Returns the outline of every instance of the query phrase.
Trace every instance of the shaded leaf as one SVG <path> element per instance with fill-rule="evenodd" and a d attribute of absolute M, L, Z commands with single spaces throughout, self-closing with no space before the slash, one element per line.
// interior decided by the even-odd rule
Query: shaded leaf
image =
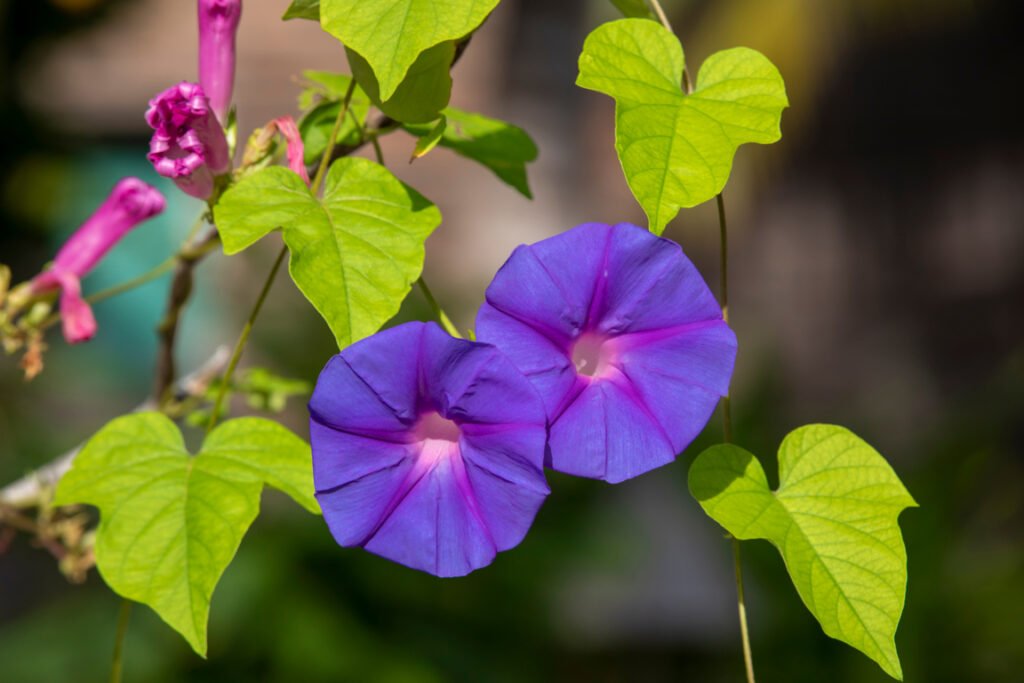
<path fill-rule="evenodd" d="M 339 101 L 343 99 L 352 78 L 348 74 L 316 70 L 303 70 L 302 78 L 306 85 L 298 97 L 298 109 L 305 111 L 326 100 Z M 365 94 L 358 88 L 354 91 L 353 100 L 355 101 L 358 96 L 367 101 Z"/>
<path fill-rule="evenodd" d="M 334 127 L 344 93 L 336 97 L 332 91 L 318 96 L 323 99 L 311 108 L 299 121 L 298 127 L 304 143 L 304 160 L 308 166 L 319 160 L 325 151 Z M 360 87 L 356 87 L 351 98 L 348 112 L 344 118 L 336 140 L 336 144 L 355 145 L 360 141 L 370 107 L 370 100 Z"/>
<path fill-rule="evenodd" d="M 515 188 L 526 197 L 532 198 L 527 178 L 526 164 L 535 160 L 538 154 L 537 148 L 530 136 L 521 128 L 499 120 L 449 107 L 443 110 L 447 123 L 439 142 L 440 146 L 451 149 L 460 155 L 478 162 L 487 167 L 502 180 Z M 406 125 L 405 129 L 414 135 L 423 136 L 430 132 L 425 126 Z"/>
<path fill-rule="evenodd" d="M 450 98 L 452 85 L 450 70 L 455 54 L 455 43 L 447 41 L 426 50 L 419 55 L 393 93 L 386 99 L 382 100 L 378 81 L 367 61 L 352 49 L 345 50 L 354 76 L 361 87 L 380 110 L 397 121 L 412 123 L 430 122 L 438 118 L 442 109 L 447 105 Z"/>
<path fill-rule="evenodd" d="M 754 455 L 734 445 L 724 444 L 709 448 L 696 459 L 689 471 L 689 489 L 708 515 L 738 539 L 766 539 L 778 548 L 798 593 L 827 635 L 848 643 L 875 661 L 892 677 L 903 679 L 894 639 L 904 604 L 907 577 L 906 552 L 897 519 L 901 511 L 916 504 L 887 462 L 872 447 L 845 428 L 831 425 L 808 425 L 793 431 L 784 439 L 778 454 L 780 486 L 771 492 L 763 468 Z"/>
<path fill-rule="evenodd" d="M 243 536 L 259 512 L 260 494 L 265 483 L 280 489 L 312 513 L 320 512 L 314 496 L 310 448 L 304 441 L 277 423 L 257 418 L 242 418 L 223 423 L 210 433 L 196 457 L 189 455 L 180 432 L 171 420 L 160 413 L 138 413 L 114 419 L 88 441 L 58 485 L 54 504 L 88 503 L 99 508 L 101 516 L 95 547 L 97 566 L 107 584 L 121 596 L 147 604 L 186 639 L 196 652 L 205 657 L 210 603 L 215 586 L 235 554 Z"/>
<path fill-rule="evenodd" d="M 282 16 L 282 20 L 301 19 L 306 19 L 316 21 L 320 21 L 320 0 L 293 0 Z"/>
<path fill-rule="evenodd" d="M 686 96 L 680 87 L 684 66 L 683 50 L 677 38 L 658 23 L 642 19 L 622 19 L 599 26 L 587 38 L 580 58 L 577 85 L 611 96 L 616 102 L 616 149 L 630 189 L 648 216 L 650 229 L 659 235 L 681 207 L 696 206 L 720 193 L 728 180 L 737 146 L 746 143 L 770 143 L 779 140 L 781 112 L 788 104 L 784 84 L 778 70 L 760 52 L 740 47 L 715 53 L 702 64 L 693 93 Z"/>
<path fill-rule="evenodd" d="M 284 241 L 290 251 L 289 272 L 299 288 L 330 326 L 340 348 L 376 332 L 397 310 L 422 270 L 425 240 L 442 219 L 435 206 L 380 165 L 366 159 L 347 157 L 334 162 L 327 175 L 322 199 L 315 198 L 300 177 L 282 166 L 263 169 L 240 180 L 223 195 L 213 212 L 226 254 L 238 253 L 271 231 L 282 228 Z"/>
<path fill-rule="evenodd" d="M 646 0 L 611 0 L 611 2 L 626 18 L 639 18 L 657 20 L 657 18 Z"/>

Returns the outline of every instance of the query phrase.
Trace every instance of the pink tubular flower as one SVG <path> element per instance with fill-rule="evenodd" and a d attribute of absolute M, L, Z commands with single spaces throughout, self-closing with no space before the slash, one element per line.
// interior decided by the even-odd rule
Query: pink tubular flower
<path fill-rule="evenodd" d="M 223 131 L 211 109 L 209 101 L 201 87 L 195 83 L 183 82 L 162 92 L 150 101 L 145 120 L 154 131 L 150 144 L 149 160 L 160 175 L 173 179 L 180 189 L 190 195 L 205 200 L 214 192 L 214 178 L 230 170 L 230 159 L 227 141 Z"/>
<path fill-rule="evenodd" d="M 80 281 L 125 234 L 142 222 L 162 212 L 165 206 L 164 197 L 154 188 L 136 178 L 129 177 L 119 181 L 105 201 L 59 250 L 50 269 L 41 273 L 32 280 L 32 293 L 42 293 L 61 288 L 60 308 L 64 335 L 69 344 L 86 341 L 96 333 L 96 323 L 88 303 L 82 298 Z"/>
<path fill-rule="evenodd" d="M 212 109 L 220 122 L 225 125 L 231 104 L 235 67 L 236 35 L 241 15 L 242 5 L 241 0 L 198 0 L 199 54 L 199 82 L 209 98 Z"/>

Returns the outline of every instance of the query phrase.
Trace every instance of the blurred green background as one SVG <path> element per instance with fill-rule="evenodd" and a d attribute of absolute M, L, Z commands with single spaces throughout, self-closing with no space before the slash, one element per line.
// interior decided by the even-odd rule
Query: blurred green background
<path fill-rule="evenodd" d="M 732 232 L 731 311 L 741 348 L 733 390 L 738 442 L 760 455 L 773 474 L 775 449 L 786 432 L 806 422 L 836 422 L 851 427 L 888 457 L 921 506 L 902 515 L 911 578 L 898 641 L 907 681 L 1018 683 L 1024 670 L 1024 144 L 1018 92 L 1024 65 L 1019 38 L 1024 6 L 1015 0 L 680 0 L 665 3 L 694 69 L 712 51 L 742 44 L 760 49 L 780 67 L 793 105 L 783 116 L 783 141 L 769 148 L 743 147 L 726 194 Z M 615 487 L 551 474 L 553 492 L 524 543 L 466 579 L 440 580 L 334 544 L 324 524 L 273 492 L 213 597 L 209 659 L 203 662 L 146 607 L 135 609 L 127 642 L 125 681 L 739 681 L 742 675 L 729 544 L 686 492 L 686 468 L 694 455 L 720 437 L 716 419 L 675 464 Z M 145 101 L 168 84 L 195 76 L 194 3 L 177 0 L 0 0 L 0 261 L 13 267 L 16 281 L 31 277 L 123 174 L 134 174 L 159 185 L 171 199 L 167 213 L 127 238 L 86 282 L 87 292 L 120 282 L 161 262 L 179 242 L 201 206 L 155 176 L 146 162 Z M 428 243 L 427 272 L 436 293 L 461 327 L 469 327 L 488 280 L 513 247 L 589 220 L 643 222 L 613 155 L 611 101 L 574 87 L 576 59 L 587 31 L 615 14 L 603 0 L 503 0 L 455 70 L 454 104 L 520 124 L 536 138 L 542 155 L 529 171 L 535 199 L 530 203 L 474 165 L 441 150 L 406 166 L 413 140 L 396 133 L 383 148 L 396 173 L 440 205 L 446 221 Z M 166 295 L 167 278 L 97 306 L 99 337 L 72 350 L 52 334 L 45 373 L 26 385 L 13 358 L 0 359 L 0 484 L 61 454 L 143 399 L 151 386 L 156 324 Z M 20 534 L 0 555 L 0 683 L 106 680 L 119 602 L 93 571 L 84 586 L 67 584 L 49 555 Z M 819 633 L 767 542 L 743 546 L 754 654 L 759 681 L 887 681 L 868 659 Z M 305 68 L 344 70 L 342 48 L 309 22 L 278 22 L 287 0 L 249 0 L 242 19 L 236 92 L 242 132 L 294 109 L 295 77 Z M 183 324 L 178 363 L 189 369 L 235 338 L 277 246 L 274 236 L 241 257 L 206 259 Z M 334 349 L 326 328 L 285 277 L 277 283 L 242 363 L 311 382 Z M 714 205 L 685 211 L 669 228 L 714 286 L 718 276 Z M 305 434 L 304 399 L 293 400 L 282 419 Z M 400 318 L 427 318 L 427 309 L 414 291 Z"/>

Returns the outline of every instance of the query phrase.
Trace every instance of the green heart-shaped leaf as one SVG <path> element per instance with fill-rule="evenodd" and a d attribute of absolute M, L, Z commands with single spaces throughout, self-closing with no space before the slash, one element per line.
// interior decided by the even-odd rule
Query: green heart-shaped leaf
<path fill-rule="evenodd" d="M 379 84 L 379 96 L 381 100 L 389 100 L 421 53 L 443 42 L 461 39 L 477 28 L 497 5 L 499 0 L 376 0 L 320 0 L 320 17 L 323 28 L 365 59 L 372 69 Z"/>
<path fill-rule="evenodd" d="M 322 199 L 315 198 L 299 176 L 283 167 L 269 167 L 246 176 L 225 192 L 213 212 L 226 254 L 238 253 L 272 231 L 282 227 L 284 241 L 290 251 L 289 271 L 294 282 L 330 326 L 340 348 L 374 333 L 395 314 L 422 270 L 425 240 L 441 221 L 440 211 L 416 191 L 400 182 L 384 167 L 366 159 L 349 157 L 334 162 L 327 175 Z"/>
<path fill-rule="evenodd" d="M 744 143 L 771 143 L 779 140 L 781 112 L 788 104 L 784 84 L 779 72 L 764 55 L 747 48 L 735 48 L 715 53 L 702 64 L 693 93 L 686 96 L 680 87 L 684 66 L 683 50 L 677 38 L 658 23 L 643 19 L 622 19 L 598 26 L 587 38 L 579 61 L 578 85 L 610 96 L 616 100 L 616 149 L 629 186 L 647 215 L 651 230 L 659 235 L 681 207 L 692 207 L 714 197 L 726 186 L 737 147 Z"/>
<path fill-rule="evenodd" d="M 778 453 L 780 486 L 771 492 L 763 468 L 755 456 L 740 447 L 726 444 L 714 446 L 700 454 L 689 470 L 689 489 L 707 514 L 738 539 L 766 539 L 778 548 L 797 591 L 826 634 L 851 645 L 873 659 L 891 676 L 903 680 L 894 637 L 904 604 L 907 577 L 905 548 L 897 520 L 900 511 L 917 505 L 883 457 L 848 429 L 831 425 L 809 425 L 794 430 L 783 440 Z"/>
<path fill-rule="evenodd" d="M 99 508 L 101 515 L 95 548 L 97 566 L 107 584 L 121 596 L 149 605 L 203 657 L 206 652 L 208 614 L 213 590 L 259 511 L 260 494 L 265 483 L 281 490 L 312 513 L 320 512 L 314 497 L 310 448 L 303 440 L 275 422 L 257 418 L 242 418 L 225 422 L 210 433 L 196 457 L 189 455 L 178 427 L 160 413 L 137 413 L 112 420 L 88 441 L 58 485 L 54 504 L 88 503 Z"/>

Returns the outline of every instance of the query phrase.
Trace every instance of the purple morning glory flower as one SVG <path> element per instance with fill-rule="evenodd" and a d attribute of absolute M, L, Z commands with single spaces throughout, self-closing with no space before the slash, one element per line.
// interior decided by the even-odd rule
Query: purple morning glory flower
<path fill-rule="evenodd" d="M 479 340 L 496 345 L 514 362 L 540 392 L 548 414 L 550 431 L 547 465 L 561 472 L 618 483 L 672 461 L 702 430 L 720 398 L 726 394 L 735 359 L 736 341 L 707 285 L 677 244 L 632 225 L 585 224 L 536 244 L 518 247 L 490 284 L 476 323 Z"/>
<path fill-rule="evenodd" d="M 198 0 L 199 52 L 199 83 L 208 96 L 212 109 L 220 122 L 226 124 L 231 103 L 235 68 L 236 36 L 242 9 L 242 0 Z"/>
<path fill-rule="evenodd" d="M 80 281 L 124 235 L 137 225 L 163 211 L 166 202 L 159 191 L 136 178 L 128 177 L 119 181 L 106 199 L 59 250 L 50 268 L 37 275 L 32 281 L 32 291 L 39 294 L 61 288 L 60 308 L 64 335 L 69 344 L 86 341 L 96 333 L 96 323 L 88 303 L 82 298 Z"/>
<path fill-rule="evenodd" d="M 542 402 L 524 376 L 493 346 L 450 337 L 433 323 L 411 322 L 386 330 L 348 347 L 329 361 L 320 376 L 309 405 L 315 489 L 326 522 L 340 546 L 357 546 L 407 566 L 443 577 L 461 576 L 490 563 L 498 552 L 512 548 L 522 540 L 549 491 L 542 471 L 547 422 Z"/>
<path fill-rule="evenodd" d="M 213 112 L 202 88 L 194 83 L 183 82 L 164 91 L 151 100 L 146 115 L 146 121 L 154 131 L 150 144 L 149 160 L 160 175 L 173 179 L 180 189 L 192 196 L 206 200 L 213 194 L 216 176 L 226 173 L 230 167 L 229 149 L 225 135 Z"/>

